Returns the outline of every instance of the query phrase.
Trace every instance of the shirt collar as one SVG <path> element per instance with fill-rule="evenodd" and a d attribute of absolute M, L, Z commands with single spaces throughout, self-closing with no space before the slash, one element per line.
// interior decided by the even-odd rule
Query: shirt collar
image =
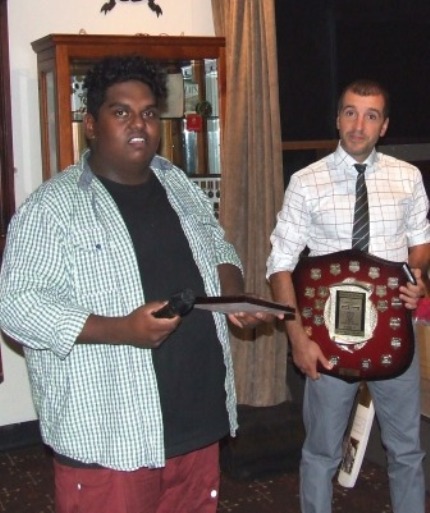
<path fill-rule="evenodd" d="M 79 179 L 78 186 L 84 190 L 87 190 L 90 186 L 94 178 L 94 175 L 88 162 L 91 150 L 87 148 L 81 155 L 80 160 L 78 164 L 82 171 L 81 175 Z M 157 171 L 166 171 L 170 170 L 173 166 L 171 162 L 163 158 L 156 154 L 151 162 L 151 166 L 158 176 Z"/>
<path fill-rule="evenodd" d="M 82 172 L 79 178 L 78 186 L 84 190 L 88 189 L 94 177 L 93 173 L 88 162 L 88 160 L 90 153 L 90 149 L 86 149 L 81 155 L 81 157 L 78 166 L 81 168 Z"/>
<path fill-rule="evenodd" d="M 340 143 L 339 143 L 335 151 L 334 155 L 336 167 L 344 167 L 348 169 L 352 169 L 356 172 L 353 167 L 357 162 L 353 157 L 344 150 Z M 369 167 L 373 167 L 378 159 L 376 150 L 374 148 L 366 160 L 362 163 L 367 165 Z"/>

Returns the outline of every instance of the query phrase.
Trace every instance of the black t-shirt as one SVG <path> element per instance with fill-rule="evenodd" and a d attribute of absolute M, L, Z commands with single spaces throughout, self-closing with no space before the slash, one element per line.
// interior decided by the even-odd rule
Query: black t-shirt
<path fill-rule="evenodd" d="M 152 351 L 163 416 L 166 457 L 171 457 L 186 453 L 217 441 L 228 433 L 228 417 L 226 408 L 225 369 L 222 351 L 211 312 L 195 309 L 184 317 L 178 328 L 160 346 Z M 205 295 L 203 282 L 177 215 L 169 203 L 166 192 L 154 174 L 145 184 L 131 186 L 120 184 L 99 177 L 116 202 L 129 231 L 135 249 L 146 301 L 167 299 L 174 293 L 184 288 L 190 288 L 199 296 Z"/>

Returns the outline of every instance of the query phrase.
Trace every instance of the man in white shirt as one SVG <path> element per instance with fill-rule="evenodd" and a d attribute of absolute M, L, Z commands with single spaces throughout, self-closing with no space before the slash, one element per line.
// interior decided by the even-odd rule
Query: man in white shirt
<path fill-rule="evenodd" d="M 357 171 L 354 164 L 366 164 L 365 177 L 367 186 L 370 224 L 369 253 L 391 261 L 408 261 L 413 268 L 419 284 L 402 287 L 400 296 L 408 308 L 414 308 L 418 297 L 425 291 L 421 276 L 427 273 L 430 257 L 430 228 L 427 216 L 429 204 L 419 170 L 410 164 L 376 152 L 375 146 L 379 138 L 385 135 L 389 122 L 389 98 L 385 90 L 375 82 L 361 79 L 346 87 L 339 101 L 337 121 L 340 142 L 335 152 L 299 171 L 291 177 L 271 240 L 272 246 L 267 273 L 275 300 L 296 306 L 296 296 L 291 275 L 304 248 L 308 246 L 311 257 L 351 249 Z M 303 410 L 306 433 L 301 462 L 301 505 L 303 513 L 327 513 L 331 512 L 332 480 L 342 457 L 342 442 L 358 382 L 349 382 L 318 372 L 317 364 L 330 371 L 331 364 L 319 345 L 308 336 L 299 317 L 284 325 L 291 344 L 294 363 L 307 376 L 305 389 Z M 387 454 L 392 504 L 395 513 L 424 513 L 424 482 L 419 434 L 420 422 L 419 365 L 416 355 L 410 367 L 398 377 L 369 383 Z"/>

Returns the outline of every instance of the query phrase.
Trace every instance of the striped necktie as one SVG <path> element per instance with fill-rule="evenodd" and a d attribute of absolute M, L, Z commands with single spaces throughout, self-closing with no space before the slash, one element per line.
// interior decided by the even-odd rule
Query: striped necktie
<path fill-rule="evenodd" d="M 356 200 L 354 214 L 352 244 L 352 248 L 368 252 L 369 240 L 369 217 L 368 204 L 367 189 L 365 179 L 365 174 L 366 164 L 356 164 L 353 166 L 357 169 L 356 192 Z"/>

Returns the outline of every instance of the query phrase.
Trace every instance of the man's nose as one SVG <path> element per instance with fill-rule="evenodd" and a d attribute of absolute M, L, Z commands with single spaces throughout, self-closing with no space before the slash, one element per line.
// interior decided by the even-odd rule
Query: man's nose
<path fill-rule="evenodd" d="M 356 129 L 359 130 L 363 130 L 364 124 L 364 116 L 362 116 L 358 115 L 356 119 Z"/>
<path fill-rule="evenodd" d="M 138 113 L 132 113 L 130 117 L 130 125 L 134 127 L 139 127 L 137 128 L 144 127 L 146 124 L 146 122 L 142 114 Z"/>

